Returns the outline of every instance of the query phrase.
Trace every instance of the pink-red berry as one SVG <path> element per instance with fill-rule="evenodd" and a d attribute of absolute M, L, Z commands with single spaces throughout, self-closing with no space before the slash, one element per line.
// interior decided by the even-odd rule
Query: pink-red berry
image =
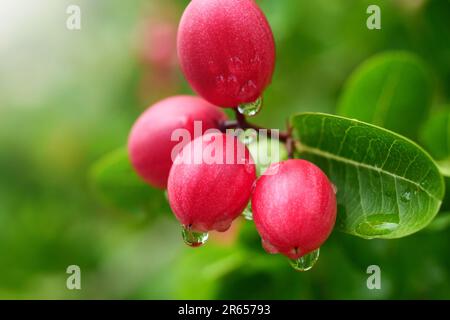
<path fill-rule="evenodd" d="M 252 198 L 253 218 L 263 243 L 264 248 L 271 253 L 280 253 L 292 259 L 296 259 L 317 249 L 324 243 L 330 234 L 335 223 L 337 206 L 334 188 L 324 173 L 316 166 L 308 161 L 295 159 L 285 161 L 271 165 L 264 175 L 257 182 Z"/>
<path fill-rule="evenodd" d="M 147 182 L 151 185 L 158 188 L 166 188 L 169 172 L 172 165 L 172 150 L 180 141 L 172 141 L 172 133 L 177 129 L 184 129 L 188 130 L 193 140 L 194 130 L 194 121 L 201 121 L 202 133 L 211 128 L 219 128 L 221 124 L 226 118 L 225 114 L 217 107 L 198 97 L 188 96 L 175 96 L 163 100 L 157 103 L 145 111 L 134 124 L 129 137 L 128 144 L 129 155 L 132 164 L 138 174 Z"/>
<path fill-rule="evenodd" d="M 171 208 L 177 218 L 183 226 L 197 232 L 207 232 L 212 230 L 223 231 L 227 230 L 235 218 L 241 214 L 249 201 L 256 175 L 255 166 L 248 150 L 236 137 L 219 133 L 210 133 L 198 138 L 184 147 L 175 160 L 168 179 L 168 195 Z"/>
<path fill-rule="evenodd" d="M 236 107 L 241 104 L 254 102 L 261 96 L 265 88 L 270 84 L 275 65 L 275 45 L 271 29 L 263 13 L 253 0 L 192 0 L 184 12 L 179 26 L 177 43 L 178 49 L 178 54 L 182 69 L 188 81 L 195 91 L 213 104 L 224 107 Z"/>

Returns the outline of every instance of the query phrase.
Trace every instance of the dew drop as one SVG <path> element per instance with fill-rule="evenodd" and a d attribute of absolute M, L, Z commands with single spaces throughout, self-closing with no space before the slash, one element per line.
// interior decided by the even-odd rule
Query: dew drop
<path fill-rule="evenodd" d="M 337 194 L 338 190 L 337 186 L 336 185 L 332 183 L 331 185 L 333 190 L 334 194 Z"/>
<path fill-rule="evenodd" d="M 256 182 L 258 181 L 255 180 L 252 185 L 251 188 L 252 194 L 253 192 L 254 191 L 256 187 Z"/>
<path fill-rule="evenodd" d="M 218 75 L 216 78 L 216 83 L 219 85 L 223 85 L 225 82 L 225 77 L 222 75 Z"/>
<path fill-rule="evenodd" d="M 245 84 L 241 86 L 239 91 L 238 93 L 240 98 L 245 99 L 245 100 L 255 95 L 255 92 L 257 92 L 257 87 L 256 83 L 252 80 L 248 80 Z"/>
<path fill-rule="evenodd" d="M 250 103 L 242 104 L 238 106 L 238 110 L 241 114 L 252 117 L 253 116 L 254 116 L 261 110 L 263 101 L 261 97 L 260 97 L 255 101 Z"/>
<path fill-rule="evenodd" d="M 189 246 L 194 247 L 198 247 L 203 245 L 208 239 L 208 233 L 196 232 L 192 230 L 190 226 L 183 226 L 182 229 L 182 236 L 185 243 Z"/>
<path fill-rule="evenodd" d="M 271 254 L 275 254 L 279 253 L 278 249 L 269 242 L 263 239 L 261 239 L 261 242 L 264 249 L 267 253 Z"/>
<path fill-rule="evenodd" d="M 227 83 L 230 84 L 237 84 L 238 82 L 238 80 L 236 76 L 232 74 L 228 76 L 227 79 Z"/>
<path fill-rule="evenodd" d="M 255 169 L 255 165 L 254 161 L 250 158 L 251 159 L 245 158 L 241 160 L 241 163 L 245 164 L 245 171 L 250 174 L 252 174 L 253 173 Z"/>
<path fill-rule="evenodd" d="M 308 271 L 313 268 L 313 267 L 317 261 L 318 261 L 320 252 L 320 248 L 319 248 L 297 259 L 290 260 L 291 266 L 297 271 Z"/>
<path fill-rule="evenodd" d="M 246 207 L 242 213 L 243 216 L 246 220 L 251 221 L 253 220 L 253 216 L 252 211 L 251 202 L 250 200 Z"/>
<path fill-rule="evenodd" d="M 238 57 L 237 56 L 233 57 L 230 57 L 229 62 L 230 60 L 230 65 L 231 67 L 240 68 L 243 64 L 242 60 Z"/>
<path fill-rule="evenodd" d="M 403 202 L 409 202 L 412 198 L 412 193 L 410 192 L 406 192 L 402 194 L 400 198 Z"/>
<path fill-rule="evenodd" d="M 261 63 L 261 59 L 259 55 L 255 55 L 254 57 L 250 59 L 250 64 L 253 66 L 255 66 L 259 67 Z"/>
<path fill-rule="evenodd" d="M 396 214 L 375 214 L 366 217 L 356 228 L 356 232 L 366 238 L 373 238 L 375 237 L 389 234 L 395 231 L 400 225 L 399 216 Z"/>
<path fill-rule="evenodd" d="M 271 175 L 275 175 L 279 172 L 281 165 L 281 163 L 279 162 L 277 163 L 270 164 L 268 168 L 264 171 L 263 175 L 269 176 Z"/>

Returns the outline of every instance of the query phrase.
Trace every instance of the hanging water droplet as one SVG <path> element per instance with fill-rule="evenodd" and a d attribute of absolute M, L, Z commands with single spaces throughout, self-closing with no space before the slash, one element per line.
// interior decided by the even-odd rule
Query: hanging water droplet
<path fill-rule="evenodd" d="M 256 101 L 249 103 L 242 104 L 238 106 L 238 111 L 242 114 L 250 117 L 254 116 L 261 110 L 263 101 L 261 97 L 259 97 Z"/>
<path fill-rule="evenodd" d="M 198 247 L 203 245 L 208 239 L 208 233 L 196 232 L 192 230 L 190 226 L 183 226 L 182 229 L 182 235 L 184 242 L 188 245 L 192 247 Z"/>
<path fill-rule="evenodd" d="M 251 201 L 250 200 L 247 206 L 242 213 L 243 217 L 247 220 L 252 221 L 253 219 L 252 209 L 251 205 Z"/>
<path fill-rule="evenodd" d="M 311 269 L 315 264 L 318 260 L 320 252 L 320 248 L 317 249 L 297 259 L 291 260 L 290 261 L 292 267 L 297 271 L 307 271 Z"/>

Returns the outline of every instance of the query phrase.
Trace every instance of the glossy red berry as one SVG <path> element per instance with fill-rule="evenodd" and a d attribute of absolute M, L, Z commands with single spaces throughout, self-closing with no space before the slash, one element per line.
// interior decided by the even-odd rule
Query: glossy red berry
<path fill-rule="evenodd" d="M 280 253 L 292 259 L 297 259 L 319 248 L 326 240 L 330 234 L 335 223 L 337 206 L 334 188 L 324 173 L 316 166 L 308 161 L 295 159 L 285 161 L 271 165 L 265 175 L 257 181 L 252 200 L 253 217 L 258 231 L 262 238 L 264 248 L 271 253 Z"/>
<path fill-rule="evenodd" d="M 253 0 L 192 0 L 184 12 L 179 26 L 177 43 L 178 47 L 178 54 L 182 69 L 188 81 L 196 92 L 213 104 L 224 107 L 236 107 L 241 104 L 254 102 L 261 96 L 264 90 L 270 83 L 274 69 L 275 57 L 275 45 L 271 29 L 264 15 L 257 5 Z"/>
<path fill-rule="evenodd" d="M 157 103 L 145 111 L 134 124 L 129 137 L 128 144 L 128 149 L 131 162 L 136 171 L 146 182 L 155 187 L 162 188 L 166 188 L 169 172 L 172 165 L 172 150 L 180 141 L 171 141 L 172 133 L 177 129 L 184 129 L 188 130 L 193 140 L 194 137 L 194 121 L 201 121 L 201 132 L 197 133 L 200 135 L 210 128 L 219 128 L 221 124 L 226 118 L 225 114 L 217 107 L 198 97 L 188 96 L 177 96 L 165 99 Z"/>
<path fill-rule="evenodd" d="M 198 232 L 207 232 L 213 230 L 224 231 L 229 228 L 233 220 L 241 214 L 249 201 L 256 175 L 255 166 L 248 150 L 236 137 L 219 133 L 211 133 L 198 138 L 184 147 L 175 160 L 168 179 L 168 195 L 170 205 L 175 215 L 182 225 Z"/>

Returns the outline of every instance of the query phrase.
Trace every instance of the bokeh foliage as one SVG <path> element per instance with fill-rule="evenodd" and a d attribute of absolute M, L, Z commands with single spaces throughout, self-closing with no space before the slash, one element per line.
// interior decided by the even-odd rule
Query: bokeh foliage
<path fill-rule="evenodd" d="M 176 65 L 167 64 L 163 69 L 147 60 L 142 43 L 146 40 L 144 29 L 160 21 L 175 25 L 188 0 L 96 0 L 50 1 L 8 0 L 0 7 L 12 9 L 0 11 L 0 62 L 0 240 L 0 298 L 135 298 L 140 299 L 189 298 L 360 299 L 375 298 L 450 298 L 450 232 L 447 213 L 439 213 L 435 224 L 409 237 L 393 240 L 365 240 L 335 231 L 321 250 L 321 257 L 316 267 L 308 273 L 295 273 L 283 257 L 267 255 L 262 249 L 252 223 L 237 221 L 231 231 L 224 235 L 213 234 L 207 246 L 194 250 L 184 246 L 180 237 L 180 228 L 170 213 L 163 193 L 140 185 L 139 180 L 111 179 L 110 172 L 127 172 L 127 165 L 111 168 L 101 159 L 126 144 L 128 132 L 134 120 L 145 107 L 167 95 L 191 92 Z M 316 111 L 334 113 L 351 74 L 364 61 L 383 52 L 404 51 L 417 56 L 430 73 L 430 111 L 424 112 L 423 123 L 427 117 L 450 112 L 450 2 L 443 0 L 393 0 L 377 1 L 355 0 L 294 0 L 270 1 L 260 0 L 260 4 L 273 28 L 277 46 L 277 64 L 273 82 L 266 92 L 264 109 L 254 120 L 262 125 L 283 128 L 291 113 Z M 93 174 L 115 184 L 114 193 L 130 184 L 141 192 L 123 199 L 118 195 L 119 205 L 106 201 L 92 185 Z M 65 28 L 66 8 L 69 3 L 82 7 L 82 31 L 69 31 Z M 366 6 L 379 3 L 382 11 L 382 31 L 371 31 L 366 28 Z M 82 272 L 82 291 L 66 290 L 66 267 L 72 264 L 80 265 Z M 378 264 L 382 271 L 382 289 L 370 291 L 366 286 L 366 267 Z M 427 150 L 445 158 L 436 140 Z M 27 18 L 19 19 L 7 13 L 16 10 Z M 170 38 L 152 47 L 172 46 Z M 148 191 L 148 202 L 139 202 Z"/>

